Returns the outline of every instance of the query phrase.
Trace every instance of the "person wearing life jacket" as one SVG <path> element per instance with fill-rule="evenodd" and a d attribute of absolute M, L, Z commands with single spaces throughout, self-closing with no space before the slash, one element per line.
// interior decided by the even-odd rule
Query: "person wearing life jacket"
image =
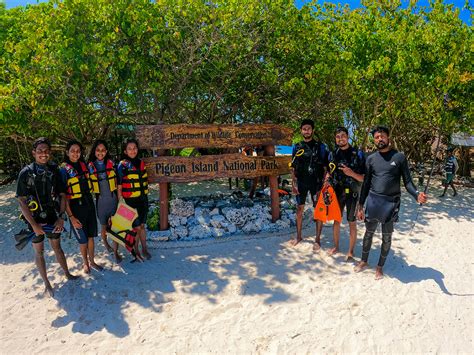
<path fill-rule="evenodd" d="M 297 237 L 289 242 L 294 246 L 302 241 L 302 223 L 304 208 L 308 192 L 309 192 L 314 205 L 317 200 L 317 193 L 321 190 L 328 164 L 328 150 L 325 144 L 318 142 L 313 138 L 314 128 L 314 122 L 310 119 L 304 119 L 300 125 L 301 133 L 304 139 L 293 146 L 291 169 L 292 179 L 292 191 L 296 196 L 297 204 L 296 221 Z M 321 221 L 316 221 L 316 237 L 313 249 L 317 252 L 320 248 L 320 239 L 323 225 Z"/>
<path fill-rule="evenodd" d="M 445 187 L 443 192 L 441 196 L 439 197 L 444 197 L 446 193 L 449 186 L 451 186 L 453 190 L 453 197 L 457 195 L 457 191 L 456 190 L 453 182 L 454 178 L 459 166 L 457 160 L 453 154 L 454 148 L 450 146 L 447 150 L 447 156 L 444 169 L 445 170 L 446 178 L 443 182 L 444 187 Z"/>
<path fill-rule="evenodd" d="M 382 236 L 382 242 L 381 251 L 375 275 L 376 280 L 383 278 L 383 267 L 390 250 L 394 223 L 398 221 L 401 197 L 400 179 L 403 179 L 404 185 L 409 194 L 419 203 L 426 203 L 428 198 L 424 192 L 418 192 L 413 182 L 405 155 L 390 147 L 389 128 L 378 124 L 372 131 L 374 142 L 378 150 L 366 158 L 366 171 L 361 189 L 357 211 L 357 218 L 365 221 L 366 229 L 363 240 L 361 260 L 353 270 L 358 273 L 368 266 L 368 259 L 374 234 L 379 223 L 381 224 Z"/>
<path fill-rule="evenodd" d="M 105 248 L 110 252 L 114 251 L 107 241 L 107 227 L 109 220 L 116 212 L 118 202 L 117 193 L 117 181 L 115 165 L 108 151 L 107 143 L 103 140 L 96 140 L 92 146 L 88 161 L 88 166 L 92 187 L 92 191 L 96 198 L 96 204 L 97 216 L 101 225 L 101 235 Z M 117 262 L 121 262 L 121 257 L 115 249 L 115 257 Z"/>
<path fill-rule="evenodd" d="M 54 251 L 57 260 L 64 272 L 67 279 L 70 280 L 77 279 L 78 276 L 72 275 L 69 271 L 64 253 L 60 243 L 60 237 L 66 217 L 65 210 L 65 191 L 61 182 L 58 168 L 56 164 L 50 162 L 51 144 L 47 138 L 42 137 L 34 140 L 32 154 L 35 160 L 32 164 L 28 165 L 21 170 L 18 177 L 16 194 L 22 214 L 29 228 L 35 235 L 32 240 L 32 244 L 35 252 L 35 262 L 41 276 L 45 285 L 45 290 L 52 298 L 54 294 L 53 288 L 47 277 L 46 267 L 44 255 L 44 239 L 47 238 Z M 35 208 L 32 212 L 27 204 L 30 199 L 36 203 Z M 48 225 L 53 226 L 52 231 L 47 233 L 43 230 Z"/>
<path fill-rule="evenodd" d="M 70 227 L 78 242 L 80 247 L 80 251 L 84 262 L 83 269 L 85 273 L 89 274 L 91 267 L 97 270 L 103 270 L 103 267 L 95 262 L 95 246 L 94 239 L 97 235 L 97 222 L 95 208 L 92 193 L 92 183 L 87 166 L 83 158 L 83 148 L 80 142 L 72 140 L 67 143 L 64 158 L 64 162 L 61 166 L 60 172 L 64 184 L 66 188 L 66 199 L 67 197 L 66 209 L 70 222 Z"/>
<path fill-rule="evenodd" d="M 144 162 L 138 158 L 138 154 L 139 148 L 137 140 L 130 138 L 123 143 L 123 158 L 117 166 L 118 195 L 119 201 L 122 197 L 126 204 L 137 210 L 138 216 L 135 220 L 132 226 L 137 230 L 137 241 L 139 240 L 142 246 L 142 254 L 145 258 L 150 259 L 151 255 L 148 251 L 146 243 L 146 233 L 145 224 L 147 219 L 148 209 L 148 183 L 147 174 Z"/>
<path fill-rule="evenodd" d="M 336 149 L 330 153 L 329 161 L 336 165 L 336 169 L 332 175 L 333 186 L 337 197 L 339 206 L 342 214 L 345 206 L 346 210 L 346 216 L 349 226 L 350 233 L 349 244 L 349 249 L 346 258 L 347 261 L 354 261 L 353 254 L 357 236 L 356 210 L 360 191 L 365 172 L 365 157 L 363 152 L 354 147 L 349 144 L 348 131 L 345 127 L 338 127 L 335 132 L 335 137 Z M 339 252 L 340 222 L 334 220 L 333 231 L 334 247 L 328 251 L 329 256 Z"/>

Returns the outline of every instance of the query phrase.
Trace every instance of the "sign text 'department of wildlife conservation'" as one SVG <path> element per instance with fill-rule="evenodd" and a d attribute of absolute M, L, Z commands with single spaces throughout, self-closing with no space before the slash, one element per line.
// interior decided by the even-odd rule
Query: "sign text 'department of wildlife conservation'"
<path fill-rule="evenodd" d="M 271 124 L 214 125 L 197 125 L 176 124 L 172 125 L 142 125 L 136 126 L 136 136 L 139 141 L 142 148 L 148 148 L 167 149 L 192 147 L 201 148 L 238 148 L 246 146 L 285 145 L 291 145 L 291 139 L 293 131 L 289 128 Z"/>
<path fill-rule="evenodd" d="M 251 178 L 261 176 L 275 176 L 289 173 L 288 164 L 292 158 L 288 156 L 265 156 L 249 157 L 239 154 L 223 154 L 221 155 L 211 155 L 196 157 L 171 157 L 167 156 L 144 158 L 148 175 L 149 182 L 187 182 L 205 180 L 226 177 L 240 177 Z"/>

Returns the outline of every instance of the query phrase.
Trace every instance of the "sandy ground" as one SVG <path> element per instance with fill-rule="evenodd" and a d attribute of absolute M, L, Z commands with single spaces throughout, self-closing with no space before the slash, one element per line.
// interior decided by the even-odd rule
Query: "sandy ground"
<path fill-rule="evenodd" d="M 289 247 L 287 241 L 293 232 L 190 242 L 156 244 L 152 250 L 153 259 L 142 264 L 131 264 L 127 258 L 117 266 L 99 243 L 97 260 L 107 268 L 102 272 L 93 271 L 88 277 L 82 274 L 78 245 L 66 235 L 62 243 L 72 272 L 83 276 L 78 280 L 66 282 L 50 248 L 46 247 L 48 274 L 56 292 L 54 300 L 43 295 L 43 284 L 34 265 L 34 254 L 30 245 L 19 253 L 14 247 L 12 233 L 22 228 L 12 186 L 0 187 L 1 273 L 0 353 L 7 354 L 45 353 L 96 353 L 103 354 L 126 353 L 180 353 L 407 353 L 473 353 L 474 324 L 473 241 L 473 189 L 460 188 L 459 197 L 433 198 L 421 211 L 414 231 L 410 234 L 417 206 L 404 192 L 401 221 L 397 226 L 383 281 L 374 281 L 374 268 L 380 252 L 380 233 L 375 236 L 369 260 L 372 267 L 359 274 L 353 274 L 353 264 L 345 263 L 343 253 L 331 258 L 324 252 L 312 254 L 313 223 L 305 229 L 306 240 L 296 248 Z M 323 249 L 332 247 L 331 226 L 325 226 L 323 233 Z M 348 244 L 347 224 L 342 227 L 342 251 L 346 252 Z M 356 255 L 360 256 L 363 224 L 360 224 Z M 440 188 L 433 188 L 430 196 L 440 195 Z"/>

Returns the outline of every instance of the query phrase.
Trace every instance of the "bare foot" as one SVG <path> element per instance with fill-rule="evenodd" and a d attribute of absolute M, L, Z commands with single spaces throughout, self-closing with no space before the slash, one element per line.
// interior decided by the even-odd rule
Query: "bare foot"
<path fill-rule="evenodd" d="M 51 285 L 47 285 L 45 286 L 45 290 L 44 292 L 50 296 L 52 298 L 54 297 L 54 293 L 53 289 Z"/>
<path fill-rule="evenodd" d="M 90 274 L 90 267 L 88 265 L 84 265 L 83 267 L 83 271 L 87 274 Z"/>
<path fill-rule="evenodd" d="M 369 263 L 362 261 L 360 261 L 354 268 L 354 272 L 356 272 L 356 273 L 360 272 L 369 265 L 367 264 Z"/>
<path fill-rule="evenodd" d="M 315 241 L 313 245 L 313 252 L 316 253 L 320 251 L 321 249 L 320 243 Z"/>
<path fill-rule="evenodd" d="M 104 245 L 107 251 L 109 252 L 113 252 L 113 248 L 109 245 L 107 241 L 104 241 Z"/>
<path fill-rule="evenodd" d="M 143 250 L 142 252 L 144 257 L 148 260 L 150 260 L 152 256 L 151 255 L 147 250 Z"/>
<path fill-rule="evenodd" d="M 289 243 L 291 246 L 295 246 L 301 242 L 302 240 L 302 238 L 295 238 L 297 239 L 293 239 L 289 241 Z"/>
<path fill-rule="evenodd" d="M 377 265 L 375 276 L 375 280 L 379 280 L 383 278 L 384 276 L 382 267 L 378 266 Z"/>
<path fill-rule="evenodd" d="M 72 273 L 68 273 L 67 275 L 66 273 L 66 278 L 69 280 L 74 280 L 79 278 L 81 276 L 70 274 Z"/>
<path fill-rule="evenodd" d="M 346 257 L 345 261 L 348 262 L 355 262 L 355 260 L 353 256 L 354 255 L 348 254 Z"/>
<path fill-rule="evenodd" d="M 334 247 L 334 248 L 329 249 L 327 253 L 330 256 L 332 256 L 339 252 L 338 248 Z"/>
<path fill-rule="evenodd" d="M 123 259 L 121 255 L 118 253 L 113 254 L 115 255 L 115 260 L 117 264 L 121 263 Z"/>
<path fill-rule="evenodd" d="M 101 271 L 104 269 L 103 267 L 94 262 L 92 262 L 91 261 L 90 266 L 96 270 Z"/>

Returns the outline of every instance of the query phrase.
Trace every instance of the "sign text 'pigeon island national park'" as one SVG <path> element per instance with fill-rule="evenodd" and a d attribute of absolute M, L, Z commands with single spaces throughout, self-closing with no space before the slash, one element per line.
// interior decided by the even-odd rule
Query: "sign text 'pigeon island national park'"
<path fill-rule="evenodd" d="M 242 148 L 247 146 L 258 147 L 274 146 L 278 144 L 285 145 L 291 145 L 292 129 L 271 124 L 222 125 L 194 125 L 178 124 L 176 125 L 167 125 L 137 126 L 136 134 L 142 148 L 166 149 L 179 148 L 219 148 L 228 149 Z M 285 174 L 289 172 L 288 164 L 291 158 L 287 156 L 248 156 L 237 153 L 232 154 L 204 155 L 192 157 L 166 156 L 144 158 L 150 182 L 186 182 L 228 177 L 235 177 L 252 178 L 260 176 L 275 176 Z"/>

